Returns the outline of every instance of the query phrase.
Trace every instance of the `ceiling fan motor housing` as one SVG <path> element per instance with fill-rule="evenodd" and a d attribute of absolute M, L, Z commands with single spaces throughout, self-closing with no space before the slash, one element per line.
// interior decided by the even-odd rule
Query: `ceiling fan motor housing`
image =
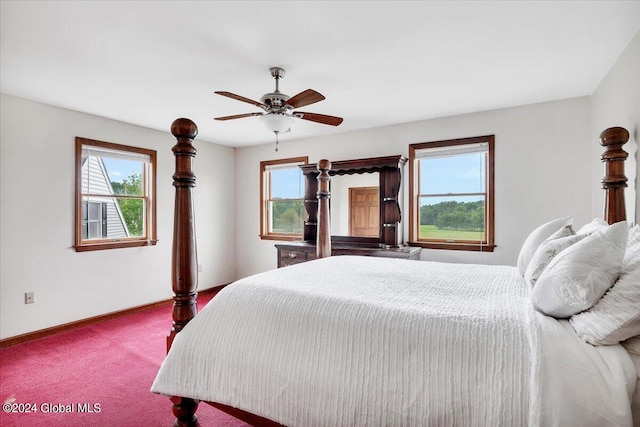
<path fill-rule="evenodd" d="M 261 97 L 260 102 L 268 106 L 270 112 L 278 113 L 282 111 L 283 113 L 286 109 L 285 108 L 286 101 L 291 97 L 282 93 L 278 90 L 274 91 L 275 92 L 265 94 Z"/>
<path fill-rule="evenodd" d="M 286 101 L 290 98 L 288 95 L 284 94 L 279 91 L 279 80 L 285 77 L 285 70 L 280 67 L 272 67 L 269 69 L 271 75 L 275 80 L 275 88 L 274 92 L 268 93 L 261 97 L 260 102 L 268 106 L 269 107 L 268 112 L 275 113 L 282 113 L 286 111 L 285 107 Z"/>

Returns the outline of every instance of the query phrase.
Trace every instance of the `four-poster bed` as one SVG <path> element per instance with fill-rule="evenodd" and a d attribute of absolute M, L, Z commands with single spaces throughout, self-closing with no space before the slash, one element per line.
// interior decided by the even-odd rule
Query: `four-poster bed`
<path fill-rule="evenodd" d="M 177 119 L 170 128 L 177 139 L 174 184 L 176 188 L 172 282 L 174 294 L 173 327 L 166 346 L 172 348 L 155 381 L 151 391 L 171 396 L 177 426 L 197 426 L 195 412 L 199 401 L 205 401 L 255 426 L 299 425 L 514 425 L 562 423 L 584 411 L 591 406 L 620 425 L 630 424 L 631 415 L 625 383 L 636 373 L 622 345 L 603 350 L 580 341 L 568 322 L 548 318 L 530 308 L 529 289 L 515 267 L 460 265 L 391 259 L 368 259 L 364 257 L 332 257 L 329 224 L 329 160 L 319 161 L 317 260 L 242 279 L 222 290 L 197 317 L 196 312 L 197 265 L 191 192 L 196 180 L 190 166 L 195 150 L 191 143 L 198 131 L 189 119 Z M 624 194 L 627 130 L 612 127 L 602 132 L 606 223 L 613 224 L 625 220 Z M 603 384 L 608 394 L 593 402 L 584 397 L 585 408 L 565 408 L 568 399 L 557 396 L 558 390 L 570 392 L 596 386 L 584 378 L 619 364 L 615 385 Z M 574 364 L 584 370 L 585 375 L 569 374 Z M 576 357 L 563 367 L 563 358 L 568 352 Z M 452 276 L 453 269 L 465 270 L 465 276 Z M 572 347 L 561 347 L 556 343 L 568 341 Z M 393 278 L 385 273 L 395 269 Z"/>

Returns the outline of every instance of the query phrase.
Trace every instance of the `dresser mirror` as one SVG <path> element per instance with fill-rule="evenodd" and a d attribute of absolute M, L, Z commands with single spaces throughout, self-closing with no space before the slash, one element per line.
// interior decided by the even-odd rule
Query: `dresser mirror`
<path fill-rule="evenodd" d="M 336 236 L 349 237 L 380 237 L 380 212 L 379 172 L 358 174 L 337 176 L 332 177 L 330 185 L 331 197 L 330 201 L 332 234 Z"/>
<path fill-rule="evenodd" d="M 403 169 L 407 159 L 402 156 L 381 157 L 333 162 L 329 174 L 331 178 L 331 217 L 332 243 L 342 245 L 390 247 L 402 246 L 402 228 L 399 224 L 401 217 L 401 207 Z M 318 187 L 317 180 L 318 172 L 314 163 L 300 166 L 305 176 L 305 201 L 306 219 L 304 225 L 303 242 L 315 243 L 317 231 L 317 202 L 316 195 Z M 350 191 L 352 200 L 351 205 L 356 207 L 350 210 Z"/>

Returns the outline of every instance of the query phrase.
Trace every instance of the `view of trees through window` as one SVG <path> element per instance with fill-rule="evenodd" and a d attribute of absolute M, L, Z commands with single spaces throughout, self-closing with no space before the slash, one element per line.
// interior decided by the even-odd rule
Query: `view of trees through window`
<path fill-rule="evenodd" d="M 440 239 L 467 240 L 484 240 L 485 216 L 485 207 L 484 200 L 469 202 L 452 200 L 440 202 L 436 204 L 425 204 L 420 207 L 420 227 L 419 234 L 420 238 L 442 240 Z"/>
<path fill-rule="evenodd" d="M 304 207 L 302 200 L 272 200 L 272 231 L 276 233 L 292 233 L 301 234 L 303 231 Z"/>
<path fill-rule="evenodd" d="M 116 198 L 118 204 L 124 220 L 127 226 L 130 236 L 140 236 L 144 235 L 144 204 L 142 199 L 134 198 Z M 139 196 L 143 194 L 143 187 L 142 174 L 138 173 L 133 173 L 120 182 L 110 181 L 115 195 L 132 195 Z"/>

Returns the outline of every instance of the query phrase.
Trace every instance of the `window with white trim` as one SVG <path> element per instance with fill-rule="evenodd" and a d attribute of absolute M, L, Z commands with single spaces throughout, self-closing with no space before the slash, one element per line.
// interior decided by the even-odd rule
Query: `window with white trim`
<path fill-rule="evenodd" d="M 474 250 L 492 252 L 494 247 L 494 191 L 493 187 L 494 149 L 494 135 L 414 144 L 410 145 L 409 161 L 410 165 L 410 243 L 427 248 L 445 249 Z"/>
<path fill-rule="evenodd" d="M 76 251 L 83 251 L 138 246 L 155 245 L 157 241 L 155 220 L 156 152 L 152 150 L 76 137 L 76 229 L 75 246 Z"/>
<path fill-rule="evenodd" d="M 293 158 L 265 161 L 260 162 L 261 184 L 261 199 L 260 203 L 261 221 L 260 235 L 262 239 L 279 240 L 298 240 L 302 238 L 305 215 L 304 203 L 305 179 L 299 166 L 308 163 L 308 157 Z"/>

